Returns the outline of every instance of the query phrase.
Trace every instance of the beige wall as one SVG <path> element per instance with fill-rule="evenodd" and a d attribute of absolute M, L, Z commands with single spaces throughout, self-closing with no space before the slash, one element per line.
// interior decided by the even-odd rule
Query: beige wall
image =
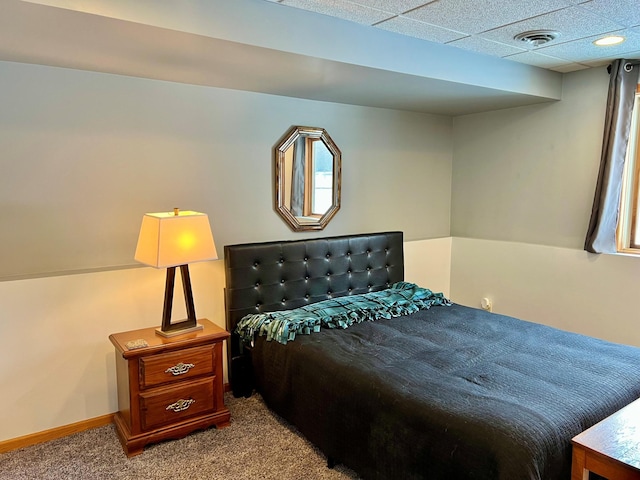
<path fill-rule="evenodd" d="M 0 61 L 0 143 L 2 147 L 0 185 L 0 245 L 4 254 L 0 265 L 5 281 L 0 282 L 0 349 L 5 367 L 0 372 L 0 387 L 5 403 L 0 412 L 0 441 L 117 411 L 113 349 L 107 337 L 111 333 L 160 324 L 165 272 L 149 268 L 127 268 L 70 275 L 42 276 L 43 272 L 122 265 L 131 267 L 142 213 L 180 207 L 208 212 L 219 253 L 225 244 L 402 229 L 408 244 L 407 263 L 421 267 L 407 270 L 408 281 L 430 280 L 448 293 L 451 243 L 449 236 L 452 119 L 444 117 L 320 102 Z M 343 206 L 323 233 L 292 233 L 272 208 L 272 147 L 290 126 L 296 124 L 325 127 L 343 154 Z M 197 314 L 223 326 L 223 261 L 195 264 L 191 268 Z M 175 318 L 183 314 L 183 300 L 175 299 Z M 10 273 L 29 273 L 31 278 L 6 280 Z"/>
<path fill-rule="evenodd" d="M 638 313 L 640 309 L 637 280 L 640 269 L 640 258 L 612 255 L 596 255 L 577 249 L 512 242 L 455 237 L 452 242 L 451 287 L 452 298 L 455 302 L 479 308 L 482 297 L 491 298 L 495 312 L 614 342 L 640 346 L 640 330 L 638 326 Z"/>

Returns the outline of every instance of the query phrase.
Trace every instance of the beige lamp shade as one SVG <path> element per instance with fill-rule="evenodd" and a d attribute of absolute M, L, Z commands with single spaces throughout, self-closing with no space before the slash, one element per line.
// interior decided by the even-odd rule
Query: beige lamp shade
<path fill-rule="evenodd" d="M 191 211 L 181 211 L 177 209 L 173 212 L 165 212 L 144 214 L 134 258 L 139 262 L 158 268 L 167 268 L 197 262 L 218 259 L 207 214 Z"/>

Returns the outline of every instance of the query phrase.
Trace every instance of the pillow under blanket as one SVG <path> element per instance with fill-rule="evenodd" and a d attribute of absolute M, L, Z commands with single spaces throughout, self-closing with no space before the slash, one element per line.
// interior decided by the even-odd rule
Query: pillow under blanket
<path fill-rule="evenodd" d="M 326 300 L 290 310 L 245 315 L 238 323 L 235 331 L 245 341 L 252 342 L 255 334 L 265 336 L 268 341 L 275 340 L 283 344 L 295 339 L 295 334 L 307 334 L 320 331 L 321 327 L 347 329 L 351 324 L 380 319 L 387 319 L 413 313 L 422 309 L 427 309 L 434 305 L 448 306 L 452 303 L 441 293 L 434 293 L 430 290 L 407 282 L 397 282 L 387 289 L 358 295 L 349 295 Z"/>

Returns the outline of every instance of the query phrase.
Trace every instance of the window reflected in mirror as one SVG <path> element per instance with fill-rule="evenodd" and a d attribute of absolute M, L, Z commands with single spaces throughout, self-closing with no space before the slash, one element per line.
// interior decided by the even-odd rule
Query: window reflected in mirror
<path fill-rule="evenodd" d="M 341 155 L 340 151 L 326 131 L 320 128 L 295 126 L 291 128 L 275 148 L 275 164 L 276 180 L 275 203 L 276 210 L 294 230 L 318 230 L 323 228 L 338 210 L 340 205 L 340 187 Z"/>

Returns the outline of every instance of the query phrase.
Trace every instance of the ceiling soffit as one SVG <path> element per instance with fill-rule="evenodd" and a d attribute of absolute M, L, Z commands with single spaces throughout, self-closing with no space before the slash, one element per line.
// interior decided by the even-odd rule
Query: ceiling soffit
<path fill-rule="evenodd" d="M 560 99 L 562 78 L 559 73 L 405 36 L 355 25 L 350 22 L 258 0 L 194 0 L 179 2 L 155 0 L 84 2 L 76 0 L 43 0 L 39 2 L 8 0 L 0 8 L 0 60 L 40 64 L 80 69 L 326 101 L 452 115 L 505 108 Z M 332 38 L 319 42 L 317 38 L 325 38 L 328 30 Z"/>

